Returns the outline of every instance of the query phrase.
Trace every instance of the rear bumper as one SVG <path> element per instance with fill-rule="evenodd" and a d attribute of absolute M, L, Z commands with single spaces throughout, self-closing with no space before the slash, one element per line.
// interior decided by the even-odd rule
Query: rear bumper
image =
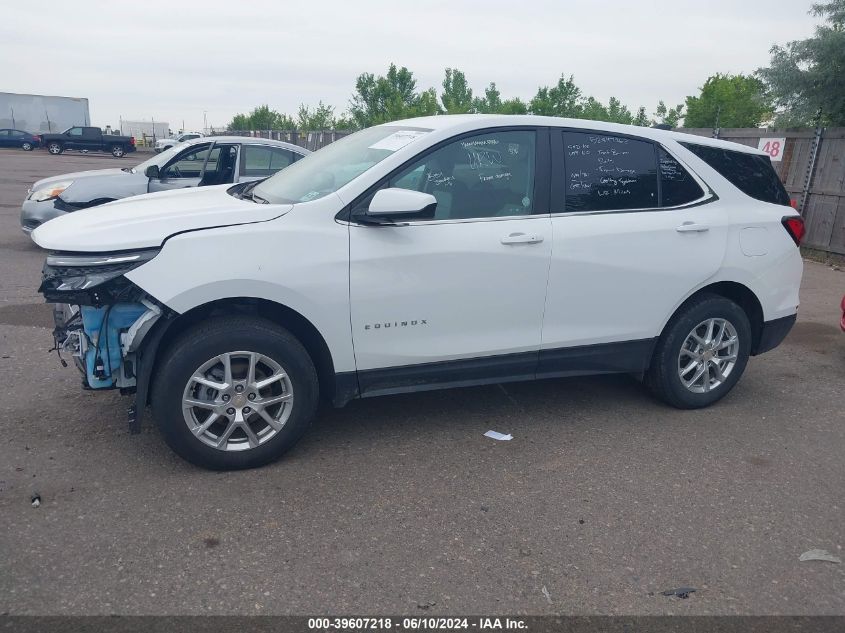
<path fill-rule="evenodd" d="M 756 355 L 764 353 L 773 349 L 782 343 L 792 328 L 798 315 L 795 314 L 773 320 L 764 322 L 759 339 L 756 344 L 752 349 L 751 354 Z"/>

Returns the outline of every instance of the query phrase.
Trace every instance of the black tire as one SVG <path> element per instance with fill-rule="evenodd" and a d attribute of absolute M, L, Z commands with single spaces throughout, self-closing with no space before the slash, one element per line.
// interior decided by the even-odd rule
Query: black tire
<path fill-rule="evenodd" d="M 111 148 L 111 152 L 114 157 L 119 158 L 123 157 L 125 154 L 125 148 L 121 145 L 113 145 Z"/>
<path fill-rule="evenodd" d="M 653 355 L 650 367 L 645 377 L 645 383 L 657 397 L 676 408 L 691 409 L 706 407 L 727 395 L 739 380 L 748 362 L 752 340 L 752 332 L 748 317 L 741 307 L 725 297 L 705 293 L 682 307 L 670 320 L 660 337 Z M 695 327 L 711 318 L 724 319 L 732 325 L 738 339 L 738 348 L 736 361 L 725 381 L 706 392 L 696 393 L 687 388 L 683 383 L 679 374 L 681 348 Z"/>
<path fill-rule="evenodd" d="M 153 413 L 165 441 L 179 456 L 196 465 L 215 470 L 232 470 L 259 467 L 275 460 L 296 444 L 307 429 L 317 409 L 319 391 L 318 378 L 313 362 L 304 347 L 290 332 L 266 320 L 247 316 L 213 318 L 192 328 L 182 334 L 170 345 L 157 366 L 151 394 Z M 182 406 L 183 395 L 194 372 L 204 363 L 218 355 L 236 351 L 256 352 L 269 358 L 282 366 L 290 381 L 294 396 L 291 412 L 284 425 L 274 436 L 253 448 L 237 451 L 225 451 L 208 446 L 194 435 L 183 417 Z"/>
<path fill-rule="evenodd" d="M 22 143 L 21 148 L 25 151 L 32 151 L 33 149 L 33 145 L 30 141 L 26 141 Z"/>
<path fill-rule="evenodd" d="M 50 142 L 47 147 L 49 154 L 58 155 L 64 152 L 64 147 L 60 143 L 56 142 Z"/>

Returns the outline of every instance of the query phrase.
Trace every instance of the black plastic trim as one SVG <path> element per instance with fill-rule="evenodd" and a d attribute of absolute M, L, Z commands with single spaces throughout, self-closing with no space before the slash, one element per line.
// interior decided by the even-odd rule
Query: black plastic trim
<path fill-rule="evenodd" d="M 161 342 L 164 336 L 175 321 L 173 317 L 175 313 L 168 311 L 153 327 L 152 331 L 148 332 L 136 354 L 136 361 L 135 372 L 136 376 L 135 395 L 135 401 L 130 410 L 129 424 L 131 435 L 140 433 L 144 412 L 148 402 L 149 387 L 155 362 Z"/>
<path fill-rule="evenodd" d="M 648 368 L 657 338 L 570 347 L 485 357 L 357 371 L 359 397 L 367 397 L 439 389 L 532 380 L 542 378 L 610 373 L 640 373 Z M 340 406 L 353 397 L 349 388 L 341 395 L 341 376 L 351 388 L 351 378 L 348 373 L 336 375 L 338 389 L 334 399 L 336 406 Z"/>
<path fill-rule="evenodd" d="M 771 350 L 780 345 L 789 333 L 796 322 L 797 314 L 793 314 L 788 316 L 773 320 L 764 322 L 761 331 L 759 339 L 756 345 L 752 348 L 751 355 L 755 356 Z"/>
<path fill-rule="evenodd" d="M 639 373 L 648 369 L 657 338 L 618 342 L 561 348 L 540 351 L 537 372 L 537 377 L 543 377 L 611 373 Z"/>

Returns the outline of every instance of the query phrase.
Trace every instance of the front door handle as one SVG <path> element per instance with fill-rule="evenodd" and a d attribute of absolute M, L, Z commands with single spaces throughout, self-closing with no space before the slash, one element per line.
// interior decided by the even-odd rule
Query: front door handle
<path fill-rule="evenodd" d="M 709 231 L 709 225 L 700 224 L 693 222 L 685 222 L 676 228 L 676 232 L 704 232 Z"/>
<path fill-rule="evenodd" d="M 528 234 L 519 232 L 521 233 L 512 233 L 509 235 L 501 238 L 501 243 L 506 245 L 521 244 L 534 244 L 543 242 L 544 239 L 542 235 L 534 234 Z"/>

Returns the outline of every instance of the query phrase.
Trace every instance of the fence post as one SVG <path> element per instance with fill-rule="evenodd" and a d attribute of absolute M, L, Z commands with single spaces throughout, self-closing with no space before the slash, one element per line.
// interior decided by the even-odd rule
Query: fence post
<path fill-rule="evenodd" d="M 807 200 L 809 196 L 815 171 L 816 161 L 824 130 L 821 124 L 821 109 L 819 109 L 816 115 L 816 126 L 813 141 L 811 147 L 810 156 L 805 177 L 804 185 L 802 191 L 802 198 L 799 213 L 803 216 L 806 208 Z"/>

